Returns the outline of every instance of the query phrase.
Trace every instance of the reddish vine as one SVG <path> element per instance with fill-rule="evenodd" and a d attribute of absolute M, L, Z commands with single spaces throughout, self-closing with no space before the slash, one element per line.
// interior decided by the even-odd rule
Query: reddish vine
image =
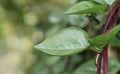
<path fill-rule="evenodd" d="M 119 9 L 120 6 L 120 2 L 116 3 L 115 5 L 111 11 L 104 25 L 102 30 L 102 34 L 103 34 L 112 29 L 115 23 Z M 99 56 L 96 63 L 97 70 L 97 74 L 101 74 L 101 67 L 102 57 L 103 59 L 103 74 L 108 74 L 108 44 L 106 44 L 103 51 L 97 55 L 99 55 Z"/>

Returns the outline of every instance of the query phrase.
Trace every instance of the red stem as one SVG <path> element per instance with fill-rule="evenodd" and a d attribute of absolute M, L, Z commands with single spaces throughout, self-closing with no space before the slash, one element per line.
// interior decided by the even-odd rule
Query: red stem
<path fill-rule="evenodd" d="M 113 8 L 108 17 L 106 21 L 102 30 L 102 34 L 106 33 L 107 31 L 108 30 L 112 29 L 116 20 L 119 9 L 120 5 L 120 2 L 118 2 Z M 100 74 L 101 72 L 101 60 L 103 55 L 103 74 L 108 74 L 108 44 L 106 44 L 103 51 L 102 50 L 103 53 L 101 57 L 100 55 L 98 60 L 99 62 L 97 64 L 97 74 Z M 108 29 L 108 28 L 109 28 L 110 29 Z M 100 53 L 99 52 L 99 54 L 100 54 Z"/>
<path fill-rule="evenodd" d="M 118 9 L 114 12 L 117 14 L 113 15 L 110 26 L 109 30 L 110 29 L 112 29 L 115 23 L 117 16 L 119 9 Z"/>
<path fill-rule="evenodd" d="M 107 28 L 108 28 L 110 22 L 114 15 L 118 13 L 117 11 L 118 11 L 120 6 L 120 2 L 118 2 L 113 8 L 108 17 L 106 21 L 102 30 L 102 34 L 106 33 L 107 32 Z M 115 21 L 113 21 L 113 23 L 112 28 L 113 26 Z M 114 19 L 116 19 L 115 17 Z"/>
<path fill-rule="evenodd" d="M 108 26 L 110 28 L 110 29 L 108 30 L 112 29 L 116 20 L 117 15 L 119 10 L 120 4 L 120 2 L 118 2 L 113 9 L 110 14 L 107 20 L 106 19 L 105 27 L 103 29 L 102 33 L 108 32 L 107 31 Z M 108 44 L 104 47 L 103 54 L 103 74 L 108 74 Z M 110 24 L 110 27 L 108 25 Z M 110 22 L 110 21 L 111 21 L 112 22 Z"/>
<path fill-rule="evenodd" d="M 108 44 L 104 47 L 103 56 L 103 74 L 108 74 Z"/>

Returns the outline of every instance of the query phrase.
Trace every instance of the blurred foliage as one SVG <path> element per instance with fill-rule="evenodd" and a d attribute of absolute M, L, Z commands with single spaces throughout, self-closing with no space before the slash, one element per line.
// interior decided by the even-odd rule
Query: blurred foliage
<path fill-rule="evenodd" d="M 58 31 L 64 28 L 72 26 L 79 27 L 87 31 L 90 37 L 96 36 L 96 35 L 100 34 L 101 30 L 100 30 L 104 22 L 104 19 L 106 19 L 106 15 L 104 14 L 95 14 L 75 15 L 65 15 L 64 13 L 69 7 L 78 2 L 82 0 L 0 0 L 0 67 L 0 74 L 70 74 L 82 64 L 86 61 L 94 57 L 95 57 L 96 53 L 94 52 L 86 51 L 81 54 L 79 54 L 75 56 L 73 56 L 72 61 L 68 69 L 65 66 L 67 57 L 60 57 L 50 56 L 43 53 L 33 48 L 33 44 L 34 45 L 42 41 L 47 37 L 51 36 L 52 35 Z M 120 42 L 117 42 L 117 46 L 115 43 L 119 40 L 116 35 L 116 37 L 111 41 L 110 45 L 113 47 L 120 47 Z M 118 52 L 116 52 L 116 56 Z M 116 22 L 119 23 L 119 22 L 120 21 Z M 114 53 L 110 54 L 111 55 Z"/>

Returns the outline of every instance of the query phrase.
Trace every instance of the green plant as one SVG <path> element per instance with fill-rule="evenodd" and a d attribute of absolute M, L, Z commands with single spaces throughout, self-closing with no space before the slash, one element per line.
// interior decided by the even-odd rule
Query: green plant
<path fill-rule="evenodd" d="M 111 41 L 113 37 L 114 37 L 119 33 L 120 29 L 120 25 L 116 25 L 114 28 L 114 25 L 116 20 L 120 5 L 120 2 L 118 2 L 113 8 L 107 18 L 106 21 L 103 26 L 101 31 L 101 35 L 95 36 L 97 37 L 90 38 L 87 33 L 83 30 L 77 27 L 69 27 L 65 29 L 64 29 L 48 38 L 41 43 L 35 46 L 36 49 L 40 49 L 39 50 L 51 55 L 62 56 L 70 56 L 75 55 L 82 52 L 86 50 L 93 50 L 97 52 L 98 54 L 95 62 L 97 69 L 97 74 L 101 74 L 102 58 L 103 60 L 103 74 L 108 74 L 108 48 L 109 41 Z M 106 0 L 94 0 L 90 1 L 82 1 L 74 5 L 69 9 L 68 10 L 65 14 L 93 14 L 98 13 L 103 14 L 105 13 L 105 9 L 111 6 L 113 4 Z M 86 71 L 87 72 L 83 74 L 94 74 L 95 72 L 90 73 Z M 79 71 L 77 69 L 77 71 L 72 74 L 78 74 Z M 69 63 L 71 58 L 72 57 L 69 57 L 67 63 Z M 82 66 L 82 68 L 87 67 L 86 63 L 85 65 L 86 66 Z M 88 65 L 90 62 L 87 63 Z M 112 72 L 113 73 L 109 73 L 110 74 L 114 73 Z M 120 68 L 119 66 L 118 68 Z M 114 3 L 114 0 L 113 1 Z"/>

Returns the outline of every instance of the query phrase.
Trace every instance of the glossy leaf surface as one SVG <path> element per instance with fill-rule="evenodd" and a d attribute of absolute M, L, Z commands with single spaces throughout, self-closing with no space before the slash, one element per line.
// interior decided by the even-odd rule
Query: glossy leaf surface
<path fill-rule="evenodd" d="M 87 48 L 89 47 L 89 39 L 86 33 L 86 32 L 81 29 L 73 27 L 69 27 L 71 28 L 67 28 L 55 34 L 47 39 L 41 43 L 35 46 L 36 49 L 40 49 L 39 50 L 52 55 L 62 55 L 60 56 L 66 55 L 70 55 L 78 53 L 83 51 Z"/>
<path fill-rule="evenodd" d="M 106 3 L 110 5 L 111 5 L 117 0 L 105 0 Z"/>
<path fill-rule="evenodd" d="M 101 4 L 107 4 L 111 6 L 116 0 L 92 0 L 94 1 Z"/>
<path fill-rule="evenodd" d="M 70 8 L 69 8 L 67 12 L 64 13 L 69 14 L 81 14 L 94 13 L 103 13 L 105 9 L 106 5 L 102 4 L 104 5 L 101 5 L 91 1 L 83 1 L 81 2 L 80 2 L 74 5 Z"/>
<path fill-rule="evenodd" d="M 105 0 L 92 0 L 98 3 L 105 4 L 106 4 Z"/>

